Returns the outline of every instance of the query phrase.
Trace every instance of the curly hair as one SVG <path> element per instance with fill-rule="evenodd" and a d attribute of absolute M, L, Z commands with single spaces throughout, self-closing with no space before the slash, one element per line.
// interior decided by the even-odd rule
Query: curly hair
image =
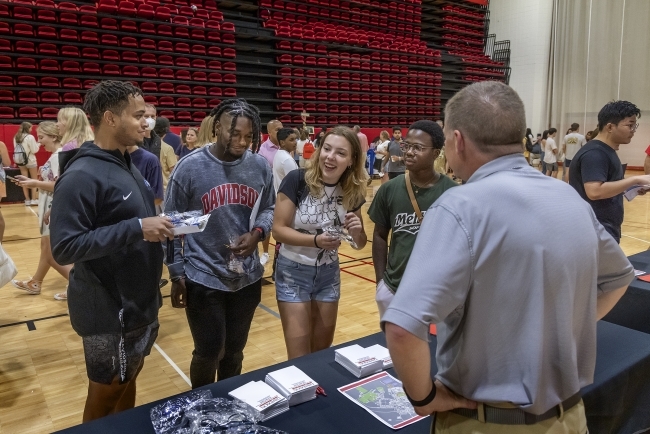
<path fill-rule="evenodd" d="M 210 115 L 214 120 L 212 128 L 212 136 L 216 138 L 217 134 L 216 126 L 222 114 L 226 113 L 232 117 L 232 120 L 229 132 L 232 137 L 236 126 L 237 120 L 240 116 L 250 119 L 253 126 L 252 149 L 255 153 L 260 144 L 261 130 L 261 122 L 259 114 L 259 109 L 255 106 L 250 104 L 244 99 L 237 98 L 224 100 L 211 111 Z"/>
<path fill-rule="evenodd" d="M 324 186 L 322 178 L 322 171 L 319 160 L 323 145 L 328 137 L 332 135 L 343 137 L 350 145 L 351 154 L 352 158 L 351 167 L 346 170 L 339 180 L 343 193 L 343 205 L 347 210 L 351 210 L 358 206 L 365 198 L 368 175 L 364 167 L 364 161 L 360 143 L 356 134 L 352 129 L 344 126 L 336 126 L 327 132 L 321 141 L 321 145 L 317 148 L 312 156 L 307 162 L 307 166 L 305 174 L 305 181 L 309 189 L 311 195 L 315 197 L 321 197 L 324 193 Z"/>
<path fill-rule="evenodd" d="M 87 92 L 83 104 L 83 110 L 88 114 L 91 124 L 94 128 L 98 128 L 105 112 L 110 111 L 116 114 L 120 115 L 129 103 L 129 97 L 143 96 L 142 91 L 131 83 L 126 81 L 105 80 L 100 82 Z"/>

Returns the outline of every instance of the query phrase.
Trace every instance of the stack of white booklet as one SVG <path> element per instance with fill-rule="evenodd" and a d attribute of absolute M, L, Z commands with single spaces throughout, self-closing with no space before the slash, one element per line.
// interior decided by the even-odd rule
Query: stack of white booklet
<path fill-rule="evenodd" d="M 272 372 L 266 375 L 265 382 L 287 399 L 290 407 L 316 398 L 316 391 L 318 384 L 297 367 L 293 366 L 292 366 Z"/>
<path fill-rule="evenodd" d="M 366 348 L 366 351 L 371 355 L 377 358 L 382 360 L 383 364 L 383 369 L 393 368 L 393 363 L 388 349 L 378 344 L 376 344 Z"/>
<path fill-rule="evenodd" d="M 382 359 L 377 357 L 370 351 L 356 344 L 335 350 L 335 361 L 359 378 L 379 372 L 384 369 L 384 364 Z"/>
<path fill-rule="evenodd" d="M 288 401 L 271 387 L 262 381 L 252 381 L 230 392 L 229 395 L 243 402 L 253 409 L 261 413 L 264 421 L 289 410 Z"/>

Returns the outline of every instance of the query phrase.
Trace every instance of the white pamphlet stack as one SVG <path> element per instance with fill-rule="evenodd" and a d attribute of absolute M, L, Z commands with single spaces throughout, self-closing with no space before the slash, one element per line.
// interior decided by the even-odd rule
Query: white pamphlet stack
<path fill-rule="evenodd" d="M 287 399 L 290 407 L 316 398 L 316 391 L 318 384 L 297 367 L 293 366 L 292 366 L 272 372 L 266 375 L 265 382 Z"/>
<path fill-rule="evenodd" d="M 253 409 L 261 413 L 264 421 L 289 410 L 288 401 L 271 387 L 262 381 L 252 381 L 230 392 L 229 395 L 243 402 Z"/>
<path fill-rule="evenodd" d="M 383 370 L 383 360 L 376 357 L 371 354 L 364 348 L 356 344 L 335 350 L 335 361 L 359 378 L 364 377 L 379 372 Z"/>
<path fill-rule="evenodd" d="M 366 348 L 366 351 L 372 356 L 379 359 L 383 361 L 383 369 L 393 368 L 393 363 L 388 349 L 378 344 L 376 344 Z"/>

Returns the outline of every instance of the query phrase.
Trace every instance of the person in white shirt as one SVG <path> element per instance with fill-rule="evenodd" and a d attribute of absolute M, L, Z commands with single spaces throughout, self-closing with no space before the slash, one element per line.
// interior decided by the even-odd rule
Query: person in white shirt
<path fill-rule="evenodd" d="M 291 128 L 281 128 L 277 134 L 279 145 L 279 149 L 276 153 L 273 160 L 273 181 L 276 194 L 283 179 L 289 172 L 299 168 L 291 154 L 297 149 L 297 136 L 295 130 Z"/>
<path fill-rule="evenodd" d="M 277 133 L 277 138 L 279 145 L 279 149 L 275 154 L 272 167 L 273 175 L 273 181 L 276 197 L 283 179 L 288 173 L 299 168 L 291 154 L 297 149 L 297 135 L 295 130 L 291 128 L 281 128 Z M 275 280 L 275 274 L 281 243 L 276 241 L 274 258 L 272 268 L 272 279 Z"/>
<path fill-rule="evenodd" d="M 563 151 L 565 155 L 565 159 L 563 167 L 563 173 L 562 177 L 565 182 L 568 182 L 569 168 L 572 160 L 580 148 L 586 144 L 586 140 L 584 136 L 578 132 L 579 128 L 579 123 L 572 123 L 569 132 L 565 137 L 564 142 Z"/>
<path fill-rule="evenodd" d="M 558 170 L 557 156 L 558 152 L 558 148 L 554 138 L 557 132 L 557 128 L 550 128 L 548 131 L 548 137 L 546 138 L 545 149 L 544 161 L 546 164 L 546 175 L 549 176 L 556 177 Z"/>
<path fill-rule="evenodd" d="M 304 145 L 310 141 L 308 131 L 305 129 L 300 129 L 300 138 L 296 141 L 295 159 L 299 167 L 304 167 L 305 161 L 303 157 L 303 153 Z"/>
<path fill-rule="evenodd" d="M 28 122 L 23 122 L 13 138 L 14 152 L 13 162 L 18 166 L 23 177 L 38 180 L 37 166 L 38 166 L 35 154 L 39 151 L 40 146 L 34 137 L 31 133 L 32 128 L 32 124 Z M 25 198 L 25 206 L 39 205 L 38 194 L 38 188 L 33 187 L 29 188 L 23 185 L 23 191 Z M 17 144 L 23 146 L 17 150 Z"/>
<path fill-rule="evenodd" d="M 375 150 L 376 160 L 378 160 L 380 165 L 379 172 L 381 179 L 382 184 L 388 181 L 388 177 L 387 173 L 384 173 L 384 157 L 388 155 L 388 146 L 390 142 L 390 136 L 387 130 L 383 130 L 380 134 L 380 142 L 377 146 Z"/>

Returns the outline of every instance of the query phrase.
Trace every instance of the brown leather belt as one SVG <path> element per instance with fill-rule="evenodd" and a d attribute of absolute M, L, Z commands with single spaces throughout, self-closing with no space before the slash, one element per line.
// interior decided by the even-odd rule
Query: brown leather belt
<path fill-rule="evenodd" d="M 479 410 L 465 409 L 461 408 L 450 410 L 454 413 L 475 420 L 483 420 L 487 423 L 503 424 L 508 425 L 530 425 L 547 420 L 553 417 L 559 417 L 564 413 L 579 403 L 581 399 L 581 394 L 579 392 L 564 401 L 560 404 L 555 406 L 546 412 L 540 415 L 531 414 L 516 408 L 500 408 L 491 406 L 487 404 L 483 404 L 484 418 L 479 418 Z"/>

